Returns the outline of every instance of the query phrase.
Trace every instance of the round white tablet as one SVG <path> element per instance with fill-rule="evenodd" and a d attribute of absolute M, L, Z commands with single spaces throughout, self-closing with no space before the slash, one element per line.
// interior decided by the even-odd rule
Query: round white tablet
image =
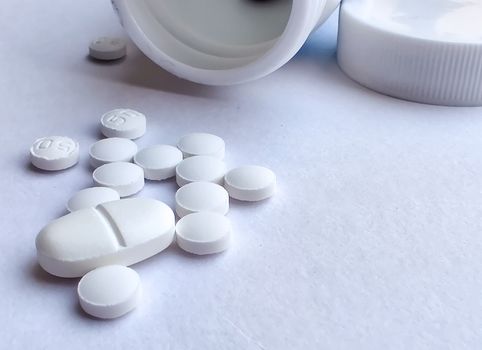
<path fill-rule="evenodd" d="M 226 167 L 224 162 L 217 158 L 209 156 L 195 156 L 184 159 L 176 168 L 176 182 L 181 187 L 192 182 L 213 182 L 222 185 L 224 176 L 226 172 Z"/>
<path fill-rule="evenodd" d="M 123 38 L 101 37 L 90 43 L 89 48 L 89 55 L 93 58 L 106 61 L 115 60 L 122 58 L 126 55 L 126 42 Z"/>
<path fill-rule="evenodd" d="M 98 318 L 107 319 L 112 319 L 122 316 L 136 308 L 140 301 L 141 297 L 141 282 L 138 274 L 132 269 L 124 266 L 116 265 L 109 265 L 92 270 L 82 277 L 78 285 L 77 291 L 81 307 L 88 314 Z"/>
<path fill-rule="evenodd" d="M 36 140 L 30 149 L 31 162 L 36 167 L 43 170 L 52 171 L 56 171 L 69 168 L 75 165 L 79 159 L 79 143 L 70 138 L 62 136 L 53 136 L 41 138 Z"/>
<path fill-rule="evenodd" d="M 221 252 L 225 250 L 229 247 L 232 229 L 230 221 L 222 214 L 210 212 L 200 212 L 187 215 L 179 220 L 176 226 L 176 241 L 180 248 L 188 252 L 199 255 L 213 254 Z"/>
<path fill-rule="evenodd" d="M 102 186 L 111 188 L 117 191 L 121 197 L 126 197 L 138 193 L 144 186 L 144 174 L 142 168 L 132 163 L 122 162 L 118 162 L 114 163 L 109 163 L 101 166 L 93 172 L 93 177 L 94 183 L 98 186 Z"/>
<path fill-rule="evenodd" d="M 206 156 L 212 156 L 223 160 L 225 153 L 225 141 L 218 136 L 206 133 L 192 133 L 182 137 L 178 143 L 178 148 L 182 151 L 185 158 L 193 156 L 205 155 Z"/>
<path fill-rule="evenodd" d="M 136 154 L 133 161 L 138 165 L 144 169 L 144 178 L 151 180 L 164 180 L 175 176 L 176 172 L 175 170 L 177 165 L 184 159 L 181 151 L 175 147 L 168 145 L 156 145 L 143 149 Z"/>
<path fill-rule="evenodd" d="M 231 197 L 243 201 L 260 201 L 268 198 L 274 195 L 276 191 L 276 176 L 271 170 L 260 166 L 243 166 L 231 170 L 225 175 L 224 185 L 230 196 Z"/>
<path fill-rule="evenodd" d="M 95 207 L 100 204 L 121 199 L 118 192 L 110 188 L 106 187 L 93 187 L 84 189 L 78 192 L 71 197 L 67 204 L 67 209 L 71 212 L 87 208 Z"/>
<path fill-rule="evenodd" d="M 180 218 L 192 213 L 205 211 L 214 212 L 224 215 L 229 211 L 229 196 L 226 190 L 221 186 L 217 184 L 208 182 L 193 182 L 182 187 L 177 191 L 175 196 L 176 206 L 176 212 Z"/>
<path fill-rule="evenodd" d="M 89 152 L 91 165 L 95 168 L 107 163 L 118 162 L 131 162 L 138 149 L 137 145 L 132 140 L 124 138 L 116 138 L 108 138 L 100 140 L 92 145 Z"/>
<path fill-rule="evenodd" d="M 118 137 L 132 139 L 136 139 L 144 135 L 146 130 L 146 118 L 144 114 L 130 109 L 115 109 L 104 114 L 101 118 L 101 132 L 107 137 Z"/>

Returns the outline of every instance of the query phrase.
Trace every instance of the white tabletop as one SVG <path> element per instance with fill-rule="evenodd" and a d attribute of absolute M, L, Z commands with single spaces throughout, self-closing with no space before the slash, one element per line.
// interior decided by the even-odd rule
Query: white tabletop
<path fill-rule="evenodd" d="M 0 260 L 0 348 L 5 349 L 454 349 L 481 349 L 482 337 L 482 109 L 436 107 L 400 101 L 370 91 L 349 80 L 336 65 L 336 17 L 323 27 L 288 65 L 263 80 L 236 87 L 205 87 L 176 79 L 149 61 L 130 42 L 128 58 L 121 62 L 103 65 L 86 59 L 88 41 L 102 35 L 124 35 L 107 0 L 3 1 L 0 5 L 0 83 L 2 156 L 0 162 L 2 237 Z M 233 245 L 224 255 L 198 258 L 182 253 L 176 246 L 133 267 L 142 277 L 144 296 L 141 308 L 116 321 L 100 321 L 87 317 L 78 306 L 76 291 L 77 281 L 51 277 L 37 265 L 34 238 L 43 225 L 65 213 L 64 204 L 73 193 L 92 184 L 87 155 L 88 146 L 100 138 L 98 125 L 101 113 L 117 107 L 131 107 L 148 115 L 148 133 L 137 142 L 141 147 L 158 143 L 174 144 L 180 136 L 191 131 L 213 132 L 226 140 L 228 166 L 251 163 L 269 166 L 279 175 L 279 195 L 258 205 L 233 202 L 229 216 L 235 229 Z M 67 135 L 79 140 L 82 150 L 81 162 L 75 168 L 54 174 L 38 172 L 29 166 L 28 149 L 37 136 Z M 172 206 L 176 185 L 173 180 L 166 183 L 149 183 L 139 196 L 155 197 Z"/>

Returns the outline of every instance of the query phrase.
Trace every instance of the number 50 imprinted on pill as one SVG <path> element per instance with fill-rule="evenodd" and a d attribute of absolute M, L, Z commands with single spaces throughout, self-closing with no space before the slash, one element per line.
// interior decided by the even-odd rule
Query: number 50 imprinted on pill
<path fill-rule="evenodd" d="M 79 146 L 78 142 L 68 137 L 62 136 L 51 136 L 37 139 L 30 149 L 30 153 L 31 163 L 36 167 L 42 170 L 51 171 L 57 171 L 69 168 L 77 164 L 79 157 Z"/>

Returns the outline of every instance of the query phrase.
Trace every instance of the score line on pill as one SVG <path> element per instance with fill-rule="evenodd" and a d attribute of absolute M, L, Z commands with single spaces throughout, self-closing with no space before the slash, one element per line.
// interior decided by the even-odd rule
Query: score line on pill
<path fill-rule="evenodd" d="M 95 207 L 100 204 L 121 199 L 120 198 L 119 193 L 111 188 L 105 187 L 91 187 L 79 191 L 72 196 L 69 200 L 67 204 L 67 210 L 71 212 L 79 210 L 88 208 Z"/>

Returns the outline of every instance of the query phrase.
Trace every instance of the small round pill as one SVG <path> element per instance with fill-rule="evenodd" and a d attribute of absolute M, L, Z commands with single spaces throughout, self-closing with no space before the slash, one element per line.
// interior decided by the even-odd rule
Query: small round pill
<path fill-rule="evenodd" d="M 222 185 L 224 176 L 226 172 L 226 167 L 224 162 L 217 158 L 209 156 L 195 156 L 184 159 L 176 168 L 176 181 L 180 188 L 181 187 L 192 182 L 213 182 Z"/>
<path fill-rule="evenodd" d="M 120 38 L 104 37 L 100 37 L 90 43 L 89 48 L 89 55 L 93 58 L 99 60 L 108 61 L 117 60 L 126 56 L 127 47 L 125 39 Z"/>
<path fill-rule="evenodd" d="M 88 208 L 95 207 L 100 204 L 121 199 L 118 192 L 110 188 L 106 187 L 91 187 L 79 191 L 71 197 L 67 204 L 67 209 L 71 212 L 79 210 Z"/>
<path fill-rule="evenodd" d="M 121 162 L 117 162 L 115 163 L 108 163 L 97 168 L 93 173 L 93 178 L 95 185 L 112 188 L 118 192 L 121 198 L 133 195 L 141 191 L 144 186 L 144 176 L 143 169 L 133 163 Z"/>
<path fill-rule="evenodd" d="M 224 181 L 224 185 L 230 196 L 235 199 L 243 201 L 260 201 L 268 198 L 274 195 L 276 191 L 276 176 L 271 170 L 260 166 L 243 166 L 230 170 L 226 175 Z"/>
<path fill-rule="evenodd" d="M 223 160 L 225 153 L 225 141 L 218 136 L 206 133 L 191 133 L 184 136 L 179 140 L 178 144 L 178 148 L 182 151 L 185 158 L 194 156 L 198 156 L 202 155 L 207 156 L 212 156 Z"/>
<path fill-rule="evenodd" d="M 115 109 L 104 114 L 101 118 L 101 132 L 107 137 L 116 137 L 132 139 L 136 139 L 144 135 L 146 131 L 146 118 L 144 114 L 130 109 Z"/>
<path fill-rule="evenodd" d="M 151 180 L 164 180 L 175 176 L 176 172 L 176 166 L 184 159 L 181 151 L 175 147 L 168 145 L 156 145 L 143 149 L 136 154 L 133 161 L 144 170 L 144 178 Z"/>
<path fill-rule="evenodd" d="M 52 171 L 64 170 L 73 166 L 79 161 L 79 143 L 70 138 L 62 136 L 52 136 L 41 138 L 36 140 L 30 149 L 30 153 L 31 163 L 36 167 L 43 170 Z"/>
<path fill-rule="evenodd" d="M 229 196 L 226 190 L 221 186 L 217 184 L 209 182 L 193 182 L 178 189 L 175 196 L 176 208 L 176 212 L 180 218 L 192 213 L 205 211 L 214 212 L 225 215 L 229 212 Z"/>
<path fill-rule="evenodd" d="M 92 270 L 82 277 L 78 285 L 77 291 L 81 308 L 88 314 L 95 317 L 103 319 L 113 319 L 124 315 L 137 307 L 141 298 L 141 283 L 139 275 L 132 269 L 124 266 L 116 265 L 108 265 Z"/>
<path fill-rule="evenodd" d="M 202 255 L 218 253 L 224 251 L 229 247 L 232 229 L 230 221 L 222 214 L 210 212 L 200 212 L 187 215 L 179 220 L 176 226 L 176 240 L 179 247 L 188 252 L 198 255 Z"/>
<path fill-rule="evenodd" d="M 108 163 L 117 162 L 131 162 L 138 149 L 137 145 L 132 140 L 124 138 L 106 138 L 94 143 L 89 150 L 90 160 L 91 165 L 95 168 Z"/>

